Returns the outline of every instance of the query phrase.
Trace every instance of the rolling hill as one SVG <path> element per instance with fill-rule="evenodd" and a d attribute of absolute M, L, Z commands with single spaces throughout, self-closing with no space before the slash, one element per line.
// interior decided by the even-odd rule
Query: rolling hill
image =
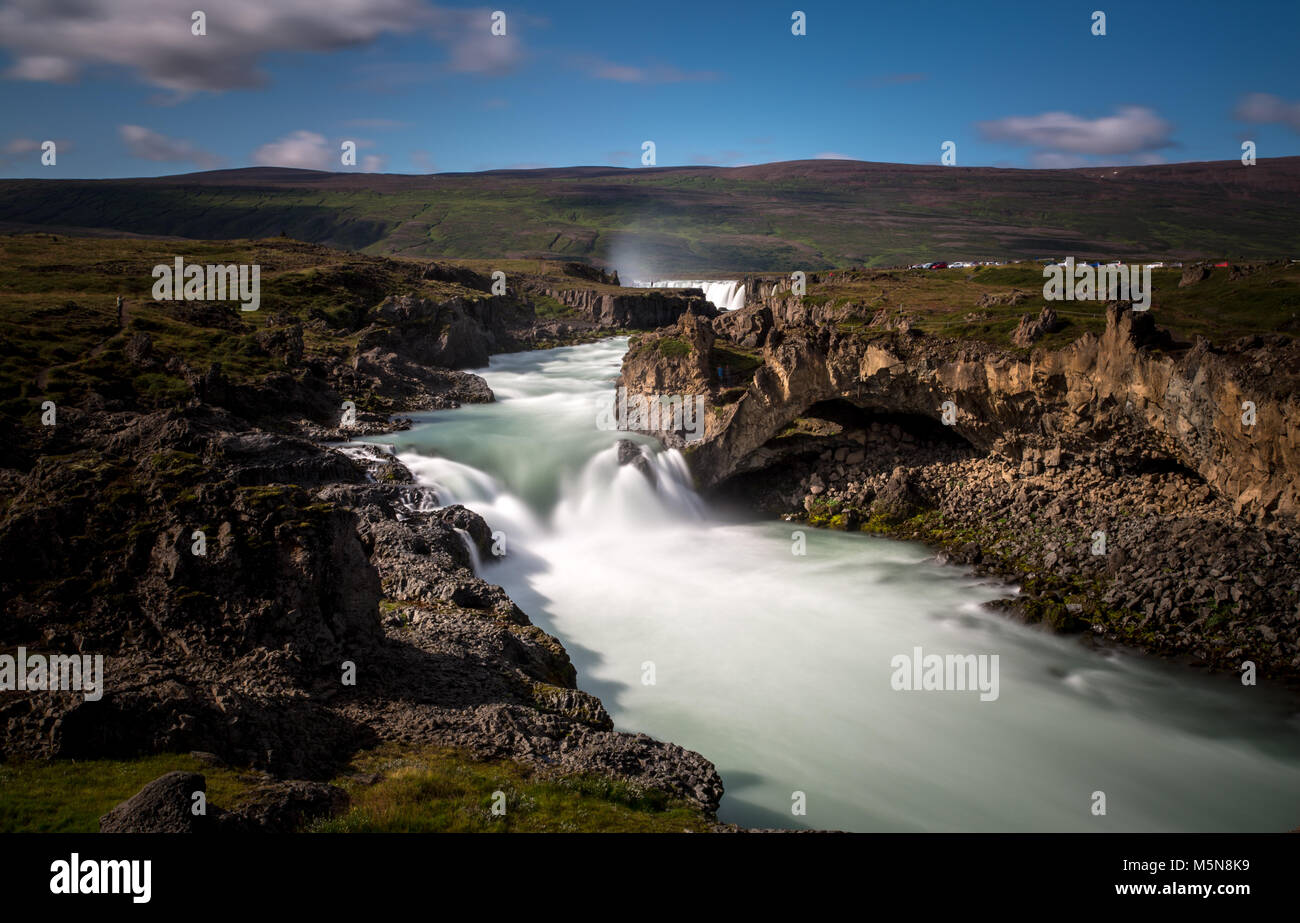
<path fill-rule="evenodd" d="M 40 231 L 211 239 L 259 238 L 278 235 L 381 255 L 456 258 L 555 258 L 613 265 L 627 277 L 893 265 L 925 260 L 1034 258 L 1072 254 L 1079 257 L 1268 259 L 1300 256 L 1300 157 L 1266 159 L 1249 168 L 1235 161 L 1061 170 L 970 168 L 817 160 L 740 167 L 570 168 L 417 175 L 339 173 L 262 167 L 140 179 L 0 181 L 0 232 Z"/>

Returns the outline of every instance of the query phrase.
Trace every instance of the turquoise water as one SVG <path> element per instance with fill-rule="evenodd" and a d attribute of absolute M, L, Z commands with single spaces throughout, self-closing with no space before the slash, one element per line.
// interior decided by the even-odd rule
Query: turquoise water
<path fill-rule="evenodd" d="M 580 687 L 601 697 L 619 729 L 645 732 L 699 751 L 715 762 L 727 788 L 719 817 L 746 825 L 881 831 L 1284 831 L 1300 825 L 1300 729 L 1292 702 L 1276 693 L 1130 654 L 1103 653 L 983 610 L 980 604 L 1010 591 L 939 563 L 925 547 L 876 537 L 813 530 L 778 521 L 743 521 L 711 509 L 692 491 L 681 456 L 638 437 L 652 454 L 657 487 L 631 466 L 618 467 L 613 443 L 625 434 L 595 428 L 597 400 L 612 391 L 627 341 L 613 338 L 596 344 L 495 357 L 482 373 L 497 394 L 497 403 L 419 415 L 414 429 L 375 440 L 392 444 L 421 481 L 480 513 L 506 536 L 507 556 L 483 565 L 480 575 L 503 586 L 535 623 L 562 640 L 577 666 Z M 997 656 L 997 697 L 984 702 L 978 690 L 896 691 L 894 659 L 919 649 L 925 654 Z M 1105 792 L 1106 815 L 1093 814 L 1094 792 Z M 791 814 L 796 792 L 803 793 L 807 814 Z M 797 554 L 797 532 L 804 532 L 805 554 Z"/>

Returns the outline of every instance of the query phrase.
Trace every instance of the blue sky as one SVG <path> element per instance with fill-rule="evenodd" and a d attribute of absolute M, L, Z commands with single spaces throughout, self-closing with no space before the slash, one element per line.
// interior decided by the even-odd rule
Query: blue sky
<path fill-rule="evenodd" d="M 403 0 L 0 0 L 0 176 L 53 178 L 143 176 L 263 163 L 340 170 L 340 142 L 357 142 L 359 170 L 410 173 L 599 164 L 638 166 L 642 141 L 655 141 L 658 165 L 756 163 L 830 156 L 885 162 L 938 163 L 944 140 L 956 142 L 958 166 L 1064 166 L 1236 159 L 1244 139 L 1254 140 L 1260 157 L 1300 155 L 1300 4 L 1292 0 L 1247 3 L 1030 0 L 883 3 L 535 2 L 473 6 Z M 58 143 L 57 165 L 40 165 L 40 142 Z M 191 35 L 191 10 L 207 15 L 207 35 Z M 806 13 L 807 35 L 790 33 L 794 9 Z M 506 36 L 491 35 L 491 13 L 505 12 Z M 1106 36 L 1092 35 L 1092 12 L 1106 12 Z"/>

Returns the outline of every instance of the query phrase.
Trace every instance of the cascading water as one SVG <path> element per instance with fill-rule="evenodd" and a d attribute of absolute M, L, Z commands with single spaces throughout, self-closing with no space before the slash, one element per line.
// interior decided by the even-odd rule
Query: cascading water
<path fill-rule="evenodd" d="M 745 286 L 738 281 L 678 280 L 660 280 L 645 283 L 641 282 L 629 283 L 636 287 L 695 288 L 702 289 L 706 300 L 722 310 L 735 310 L 745 307 Z"/>
<path fill-rule="evenodd" d="M 602 699 L 620 730 L 642 731 L 699 751 L 715 762 L 727 787 L 720 818 L 751 826 L 924 831 L 1156 831 L 1287 830 L 1300 824 L 1300 732 L 1289 701 L 1267 691 L 1129 654 L 1102 653 L 980 608 L 1008 590 L 939 563 L 924 547 L 870 536 L 821 531 L 779 521 L 735 521 L 710 510 L 692 490 L 682 457 L 635 435 L 630 438 L 649 449 L 650 479 L 633 465 L 619 466 L 615 440 L 630 435 L 595 428 L 597 399 L 611 391 L 627 341 L 611 340 L 591 345 L 494 357 L 484 374 L 498 396 L 497 403 L 419 415 L 414 429 L 389 436 L 402 461 L 446 503 L 462 502 L 506 534 L 507 556 L 482 565 L 481 576 L 502 585 L 534 622 L 563 641 L 577 667 L 579 685 Z M 998 654 L 999 697 L 983 702 L 975 692 L 893 690 L 891 660 L 919 647 L 928 653 Z M 1106 816 L 1090 812 L 1096 791 L 1107 793 Z M 807 815 L 790 813 L 795 792 L 806 796 Z"/>

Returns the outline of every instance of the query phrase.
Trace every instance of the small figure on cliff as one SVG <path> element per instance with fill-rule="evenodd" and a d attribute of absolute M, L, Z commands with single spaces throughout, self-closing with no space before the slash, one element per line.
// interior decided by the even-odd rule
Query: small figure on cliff
<path fill-rule="evenodd" d="M 125 301 L 122 295 L 118 295 L 116 299 L 117 316 L 117 320 L 119 327 L 126 327 L 126 318 Z"/>

